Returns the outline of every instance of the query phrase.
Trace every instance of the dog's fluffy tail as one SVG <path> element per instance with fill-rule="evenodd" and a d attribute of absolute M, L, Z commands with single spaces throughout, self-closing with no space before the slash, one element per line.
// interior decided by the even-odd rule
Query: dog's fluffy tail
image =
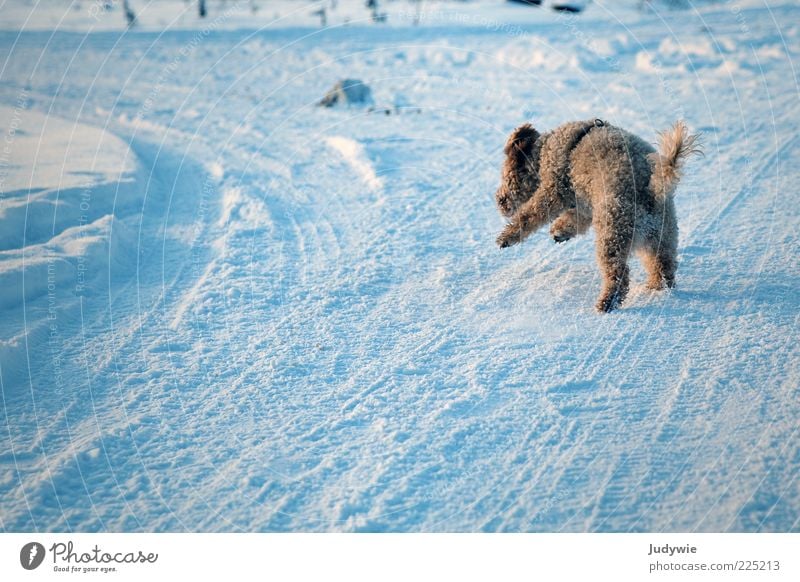
<path fill-rule="evenodd" d="M 652 168 L 650 186 L 657 197 L 665 199 L 673 194 L 680 180 L 684 164 L 687 158 L 694 154 L 702 154 L 702 147 L 697 134 L 690 134 L 686 124 L 682 121 L 677 121 L 672 128 L 659 134 L 659 150 L 649 156 Z"/>

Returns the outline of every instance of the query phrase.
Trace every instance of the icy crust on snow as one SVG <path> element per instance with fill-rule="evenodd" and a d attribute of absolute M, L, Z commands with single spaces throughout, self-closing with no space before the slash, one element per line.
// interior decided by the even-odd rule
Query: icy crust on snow
<path fill-rule="evenodd" d="M 790 4 L 708 4 L 691 11 L 638 15 L 619 23 L 596 1 L 574 24 L 550 19 L 519 31 L 452 20 L 417 28 L 361 26 L 323 31 L 275 27 L 258 34 L 233 30 L 198 37 L 194 31 L 142 32 L 82 34 L 48 33 L 1 33 L 0 96 L 10 105 L 25 88 L 30 109 L 73 121 L 122 137 L 100 176 L 90 176 L 97 142 L 118 143 L 108 135 L 88 141 L 64 173 L 71 189 L 91 187 L 103 201 L 121 197 L 126 210 L 104 209 L 78 238 L 68 222 L 52 233 L 52 214 L 41 210 L 23 231 L 16 219 L 1 232 L 31 233 L 36 242 L 2 251 L 46 258 L 58 253 L 69 285 L 56 289 L 56 320 L 49 319 L 49 295 L 33 293 L 1 308 L 5 356 L 1 357 L 0 524 L 4 530 L 219 531 L 797 531 L 800 502 L 798 303 L 800 206 L 795 203 L 800 151 L 797 71 L 800 9 Z M 503 253 L 492 243 L 503 222 L 492 204 L 506 136 L 524 120 L 546 130 L 570 119 L 600 117 L 650 139 L 680 116 L 704 134 L 706 157 L 691 163 L 676 196 L 681 234 L 677 290 L 649 293 L 634 259 L 632 293 L 621 311 L 603 318 L 591 309 L 600 286 L 592 234 L 557 247 L 544 232 Z M 324 110 L 315 105 L 324 89 L 351 75 L 371 84 L 376 104 L 392 111 Z M 74 295 L 74 265 L 81 255 L 99 266 L 92 293 Z M 37 178 L 42 184 L 19 182 L 32 202 L 61 183 Z M 56 144 L 66 127 L 47 124 Z M 16 163 L 29 177 L 31 160 Z M 479 9 L 491 20 L 494 4 Z"/>

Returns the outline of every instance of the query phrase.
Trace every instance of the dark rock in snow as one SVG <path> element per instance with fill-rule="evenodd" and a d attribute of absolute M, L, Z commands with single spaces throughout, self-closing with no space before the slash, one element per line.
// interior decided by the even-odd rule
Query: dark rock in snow
<path fill-rule="evenodd" d="M 559 4 L 552 6 L 553 10 L 560 12 L 578 13 L 583 9 L 578 7 L 570 5 Z"/>
<path fill-rule="evenodd" d="M 559 12 L 578 13 L 582 11 L 585 7 L 585 2 L 580 1 L 576 0 L 566 1 L 556 2 L 551 5 L 552 9 Z"/>
<path fill-rule="evenodd" d="M 338 82 L 334 86 L 319 103 L 320 106 L 331 107 L 335 105 L 371 105 L 373 102 L 372 94 L 370 88 L 361 81 L 356 79 L 345 79 Z"/>

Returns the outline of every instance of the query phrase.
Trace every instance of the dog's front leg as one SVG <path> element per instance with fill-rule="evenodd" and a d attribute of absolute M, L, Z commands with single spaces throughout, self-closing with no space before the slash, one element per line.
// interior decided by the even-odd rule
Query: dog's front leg
<path fill-rule="evenodd" d="M 575 236 L 585 233 L 591 226 L 592 217 L 591 212 L 587 209 L 575 207 L 564 211 L 553 223 L 550 230 L 551 236 L 556 243 L 561 243 L 571 239 Z"/>
<path fill-rule="evenodd" d="M 498 237 L 496 241 L 500 248 L 505 248 L 521 242 L 542 226 L 550 222 L 564 210 L 564 205 L 554 197 L 546 194 L 540 189 L 534 196 L 520 207 Z"/>

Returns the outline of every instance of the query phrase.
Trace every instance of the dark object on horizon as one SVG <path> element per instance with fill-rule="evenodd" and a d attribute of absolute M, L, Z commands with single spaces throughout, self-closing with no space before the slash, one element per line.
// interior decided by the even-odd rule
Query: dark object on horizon
<path fill-rule="evenodd" d="M 582 11 L 584 7 L 578 4 L 562 3 L 557 3 L 552 5 L 552 9 L 559 12 L 578 13 Z"/>
<path fill-rule="evenodd" d="M 365 5 L 370 11 L 371 16 L 371 20 L 376 23 L 386 22 L 387 18 L 387 14 L 384 12 L 379 12 L 379 7 L 378 0 L 366 0 Z"/>
<path fill-rule="evenodd" d="M 125 16 L 128 27 L 133 27 L 136 23 L 136 16 L 131 7 L 128 0 L 123 0 L 123 12 Z"/>
<path fill-rule="evenodd" d="M 373 101 L 371 89 L 360 80 L 356 79 L 345 79 L 338 82 L 334 86 L 318 104 L 325 107 L 332 107 L 335 105 L 371 105 Z"/>
<path fill-rule="evenodd" d="M 320 27 L 326 27 L 327 23 L 327 17 L 326 10 L 323 6 L 321 8 L 311 13 L 312 15 L 320 17 Z"/>
<path fill-rule="evenodd" d="M 199 16 L 200 18 L 204 18 L 207 14 L 206 5 L 206 0 L 199 0 L 199 6 L 198 4 L 199 12 Z"/>
<path fill-rule="evenodd" d="M 541 6 L 542 2 L 542 0 L 508 0 L 509 2 L 527 5 L 534 6 Z"/>

